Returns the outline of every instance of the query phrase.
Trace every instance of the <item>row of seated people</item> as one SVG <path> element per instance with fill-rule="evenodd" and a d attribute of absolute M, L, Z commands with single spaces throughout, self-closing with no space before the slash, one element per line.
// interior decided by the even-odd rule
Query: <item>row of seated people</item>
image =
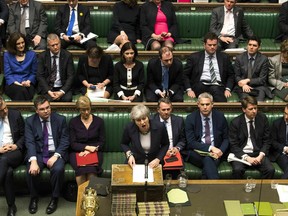
<path fill-rule="evenodd" d="M 174 8 L 171 2 L 167 1 L 155 0 L 145 3 L 140 7 L 135 0 L 125 0 L 115 4 L 113 10 L 113 23 L 110 31 L 107 36 L 107 41 L 113 45 L 107 50 L 120 50 L 122 44 L 128 40 L 134 43 L 143 43 L 146 50 L 158 50 L 163 45 L 173 47 L 175 43 L 185 42 L 179 38 L 178 26 Z M 0 26 L 1 32 L 0 36 L 5 42 L 6 34 L 6 23 L 9 35 L 16 31 L 27 35 L 29 45 L 35 49 L 46 49 L 47 25 L 47 16 L 44 8 L 42 4 L 33 0 L 18 0 L 20 1 L 9 6 L 9 14 L 7 6 L 2 1 L 0 5 L 2 14 L 0 22 L 3 24 Z M 67 4 L 62 5 L 58 8 L 53 30 L 61 39 L 63 48 L 66 48 L 71 45 L 75 45 L 83 49 L 86 49 L 96 43 L 94 39 L 90 40 L 84 43 L 80 43 L 81 39 L 85 38 L 91 31 L 90 23 L 90 13 L 89 8 L 84 5 L 78 4 L 78 0 L 70 0 Z M 215 8 L 212 12 L 210 26 L 208 30 L 215 33 L 219 38 L 219 49 L 233 48 L 238 46 L 239 41 L 244 37 L 252 36 L 253 32 L 245 20 L 243 10 L 235 6 L 236 0 L 224 0 L 224 6 Z M 280 38 L 284 40 L 287 36 L 287 9 L 286 11 L 287 4 L 282 5 L 280 15 Z"/>
<path fill-rule="evenodd" d="M 80 57 L 77 69 L 76 82 L 72 54 L 66 50 L 61 49 L 61 41 L 56 34 L 49 34 L 47 45 L 49 49 L 39 54 L 38 59 L 35 52 L 31 50 L 27 51 L 26 39 L 23 34 L 15 32 L 10 37 L 7 44 L 7 50 L 4 54 L 4 72 L 5 82 L 4 93 L 16 101 L 31 101 L 36 93 L 47 96 L 53 101 L 72 101 L 73 89 L 78 89 L 84 95 L 88 92 L 88 96 L 93 98 L 96 92 L 100 92 L 104 98 L 109 98 L 114 91 L 114 99 L 135 102 L 140 102 L 144 101 L 143 92 L 147 102 L 157 102 L 159 98 L 168 97 L 174 102 L 183 102 L 184 90 L 191 99 L 197 97 L 204 92 L 210 92 L 213 96 L 215 102 L 226 102 L 231 95 L 232 90 L 238 94 L 239 100 L 248 95 L 256 96 L 258 101 L 264 101 L 265 97 L 273 98 L 274 94 L 283 100 L 287 101 L 288 87 L 287 79 L 288 75 L 288 40 L 281 43 L 281 54 L 269 59 L 259 52 L 261 45 L 261 40 L 254 36 L 250 37 L 247 44 L 247 51 L 237 56 L 233 67 L 229 56 L 217 49 L 219 39 L 215 33 L 207 33 L 204 39 L 204 50 L 190 54 L 184 67 L 179 59 L 173 57 L 173 50 L 169 47 L 162 47 L 159 51 L 159 56 L 149 60 L 147 67 L 147 78 L 142 61 L 137 60 L 137 49 L 133 43 L 127 42 L 122 46 L 120 54 L 121 60 L 114 65 L 111 56 L 104 54 L 102 49 L 96 45 L 89 48 L 86 53 Z"/>
<path fill-rule="evenodd" d="M 247 162 L 231 161 L 234 179 L 242 179 L 248 163 L 253 167 L 261 172 L 261 178 L 273 178 L 274 169 L 269 159 L 277 162 L 283 171 L 283 180 L 288 178 L 287 138 L 288 106 L 284 106 L 284 116 L 274 121 L 270 128 L 267 118 L 263 113 L 257 112 L 257 100 L 249 95 L 241 101 L 243 113 L 233 119 L 229 126 L 222 112 L 213 109 L 213 96 L 206 92 L 199 95 L 197 104 L 199 108 L 187 116 L 185 123 L 183 118 L 172 114 L 172 104 L 169 98 L 161 98 L 158 103 L 158 112 L 151 117 L 148 107 L 143 104 L 134 105 L 130 113 L 131 122 L 127 124 L 123 130 L 122 139 L 118 142 L 127 158 L 126 162 L 132 167 L 136 164 L 144 164 L 146 159 L 152 169 L 156 167 L 163 162 L 164 155 L 173 156 L 180 152 L 184 160 L 202 168 L 202 178 L 207 179 L 219 179 L 217 167 L 222 160 L 226 160 L 227 153 L 233 153 L 237 158 Z M 13 169 L 20 165 L 24 158 L 27 165 L 27 182 L 31 198 L 28 209 L 31 214 L 37 213 L 39 195 L 37 187 L 41 173 L 45 167 L 50 170 L 52 191 L 51 200 L 46 209 L 46 213 L 50 214 L 56 211 L 64 175 L 64 168 L 65 162 L 69 161 L 75 171 L 77 185 L 89 180 L 90 176 L 100 176 L 102 172 L 101 165 L 103 161 L 103 147 L 105 142 L 104 121 L 91 113 L 91 102 L 87 96 L 81 96 L 76 103 L 76 107 L 80 114 L 70 120 L 68 127 L 64 116 L 51 111 L 50 103 L 47 97 L 41 95 L 35 98 L 34 103 L 36 113 L 26 118 L 25 124 L 19 111 L 7 108 L 5 101 L 0 96 L 0 136 L 1 140 L 0 155 L 0 181 L 3 186 L 8 206 L 8 215 L 15 215 L 17 211 L 13 186 Z M 97 152 L 99 163 L 94 166 L 78 166 L 76 156 L 83 157 Z M 179 173 L 176 169 L 165 173 L 171 173 L 174 177 Z M 210 153 L 204 156 L 194 150 Z"/>

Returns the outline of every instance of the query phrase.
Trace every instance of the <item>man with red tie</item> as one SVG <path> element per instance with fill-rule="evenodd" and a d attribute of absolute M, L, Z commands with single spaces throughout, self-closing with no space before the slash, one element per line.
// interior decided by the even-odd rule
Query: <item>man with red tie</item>
<path fill-rule="evenodd" d="M 58 203 L 58 199 L 60 195 L 64 177 L 64 165 L 68 158 L 69 136 L 65 117 L 56 113 L 51 112 L 51 108 L 48 99 L 44 96 L 38 96 L 34 101 L 34 105 L 36 113 L 26 119 L 25 130 L 25 143 L 27 150 L 27 182 L 31 197 L 28 211 L 32 214 L 35 214 L 38 209 L 38 194 L 37 185 L 40 181 L 40 174 L 46 166 L 50 171 L 50 182 L 52 190 L 52 196 L 50 202 L 47 207 L 46 212 L 47 214 L 51 214 L 56 211 Z"/>
<path fill-rule="evenodd" d="M 204 92 L 198 96 L 198 100 L 197 103 L 199 110 L 196 110 L 187 116 L 185 123 L 185 129 L 187 141 L 186 150 L 187 148 L 187 156 L 186 160 L 198 167 L 202 169 L 202 179 L 219 179 L 218 169 L 217 168 L 221 161 L 222 157 L 225 153 L 229 146 L 228 141 L 228 125 L 223 113 L 213 109 L 213 96 L 208 93 Z M 199 153 L 200 150 L 203 153 Z"/>

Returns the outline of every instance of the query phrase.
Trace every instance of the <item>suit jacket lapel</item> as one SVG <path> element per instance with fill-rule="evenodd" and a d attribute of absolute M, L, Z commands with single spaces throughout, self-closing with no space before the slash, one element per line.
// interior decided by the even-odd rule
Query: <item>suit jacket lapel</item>
<path fill-rule="evenodd" d="M 239 13 L 237 8 L 235 6 L 233 10 L 234 21 L 235 31 L 235 35 L 238 35 L 236 34 L 238 23 L 238 13 Z"/>
<path fill-rule="evenodd" d="M 33 23 L 35 14 L 35 5 L 34 7 L 33 1 L 29 1 L 29 23 L 30 31 L 31 31 L 33 27 Z"/>
<path fill-rule="evenodd" d="M 34 119 L 34 123 L 36 127 L 36 131 L 38 135 L 41 139 L 43 141 L 43 133 L 42 124 L 40 120 L 40 118 L 38 114 L 36 114 Z M 39 143 L 41 143 L 41 147 L 42 147 L 44 143 L 42 142 Z"/>
<path fill-rule="evenodd" d="M 203 50 L 202 52 L 200 52 L 199 60 L 198 69 L 198 73 L 199 79 L 200 81 L 201 77 L 203 70 L 205 58 L 205 53 Z"/>
<path fill-rule="evenodd" d="M 240 120 L 241 127 L 240 125 L 241 130 L 243 130 L 243 132 L 246 138 L 248 139 L 248 132 L 247 125 L 246 121 L 245 116 L 243 113 Z"/>
<path fill-rule="evenodd" d="M 55 148 L 56 149 L 58 145 L 57 142 L 57 138 L 56 140 L 57 136 L 57 123 L 55 123 L 55 119 L 53 113 L 51 113 L 50 120 L 52 134 Z"/>

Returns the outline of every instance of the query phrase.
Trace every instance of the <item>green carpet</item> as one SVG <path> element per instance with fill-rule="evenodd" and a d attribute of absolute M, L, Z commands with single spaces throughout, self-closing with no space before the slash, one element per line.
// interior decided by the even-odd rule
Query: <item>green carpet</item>
<path fill-rule="evenodd" d="M 57 210 L 51 215 L 58 216 L 74 216 L 76 211 L 76 202 L 70 202 L 65 200 L 64 198 L 60 197 L 59 199 L 58 206 Z M 30 215 L 29 211 L 28 210 L 28 206 L 30 201 L 30 197 L 27 195 L 18 195 L 16 198 L 17 213 L 15 214 L 18 216 L 26 216 Z M 50 200 L 50 197 L 46 196 L 47 197 L 39 197 L 38 208 L 38 210 L 36 214 L 33 215 L 37 216 L 47 216 L 46 212 L 46 208 Z M 7 206 L 5 197 L 3 195 L 1 196 L 0 197 L 0 215 L 3 216 L 7 214 Z"/>

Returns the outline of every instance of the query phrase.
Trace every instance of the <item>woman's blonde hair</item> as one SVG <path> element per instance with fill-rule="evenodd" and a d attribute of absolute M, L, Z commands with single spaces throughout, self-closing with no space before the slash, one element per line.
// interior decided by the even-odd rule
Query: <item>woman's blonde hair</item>
<path fill-rule="evenodd" d="M 90 99 L 86 96 L 80 96 L 77 101 L 76 104 L 76 108 L 79 109 L 85 108 L 89 108 L 91 107 L 91 103 Z"/>

